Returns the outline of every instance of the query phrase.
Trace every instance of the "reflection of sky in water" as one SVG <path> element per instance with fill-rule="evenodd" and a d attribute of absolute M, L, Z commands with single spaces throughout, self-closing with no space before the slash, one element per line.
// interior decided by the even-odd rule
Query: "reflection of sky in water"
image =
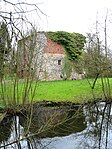
<path fill-rule="evenodd" d="M 86 139 L 86 130 L 80 133 L 72 134 L 68 136 L 62 137 L 47 138 L 39 140 L 37 146 L 38 144 L 37 149 L 96 149 L 94 148 L 98 149 L 97 140 L 93 137 L 87 137 Z M 109 143 L 108 149 L 112 149 L 112 131 L 110 131 L 109 134 L 109 138 L 111 138 L 111 140 L 109 139 L 108 145 Z M 25 141 L 21 141 L 21 146 L 26 149 L 27 149 L 27 142 Z M 15 144 L 9 147 L 6 148 L 8 149 L 13 149 L 11 148 L 17 149 L 17 145 Z M 101 149 L 106 149 L 105 146 L 105 144 L 102 144 Z"/>
<path fill-rule="evenodd" d="M 98 140 L 96 138 L 88 136 L 87 138 L 86 133 L 88 131 L 84 130 L 83 132 L 75 134 L 72 134 L 68 136 L 64 137 L 55 137 L 51 139 L 51 138 L 42 139 L 41 141 L 41 145 L 44 146 L 46 146 L 46 149 L 99 149 L 97 142 L 98 144 Z M 112 131 L 110 131 L 109 134 L 109 136 L 108 149 L 112 149 Z M 103 144 L 101 144 L 101 149 L 106 149 L 105 147 L 105 143 Z M 105 135 L 104 138 L 102 139 L 105 139 Z M 41 149 L 41 148 L 42 147 L 38 148 Z"/>
<path fill-rule="evenodd" d="M 41 141 L 41 145 L 42 143 L 44 147 L 45 146 L 50 149 L 72 149 L 77 148 L 78 149 L 79 145 L 81 149 L 81 146 L 83 146 L 83 144 L 81 144 L 83 140 L 84 139 L 82 135 L 77 136 L 76 134 L 73 134 L 65 137 L 57 137 L 50 139 L 51 138 L 46 139 L 42 139 Z M 48 146 L 46 145 L 49 144 Z"/>
<path fill-rule="evenodd" d="M 36 147 L 33 148 L 35 149 L 112 149 L 112 110 L 111 108 L 110 114 L 108 130 L 108 144 L 106 148 L 106 139 L 107 135 L 106 131 L 107 125 L 106 121 L 108 116 L 107 115 L 107 109 L 105 112 L 104 118 L 104 122 L 102 126 L 102 130 L 101 141 L 100 148 L 99 145 L 99 136 L 96 134 L 100 133 L 98 132 L 99 128 L 97 130 L 96 127 L 96 125 L 97 123 L 99 127 L 101 123 L 101 111 L 103 111 L 104 104 L 99 104 L 98 107 L 100 111 L 96 122 L 92 119 L 92 121 L 91 122 L 90 117 L 93 118 L 96 117 L 96 113 L 93 107 L 91 107 L 90 111 L 93 109 L 93 117 L 90 116 L 90 113 L 91 114 L 88 110 L 84 109 L 84 115 L 86 115 L 85 121 L 87 122 L 87 126 L 86 129 L 80 132 L 74 133 L 67 136 L 59 137 L 48 138 L 38 139 L 34 137 L 34 138 L 29 141 L 34 141 L 34 139 L 36 143 Z M 20 135 L 21 133 L 20 140 L 23 136 L 24 138 L 23 131 L 24 133 L 24 128 L 20 125 L 19 124 L 19 117 L 17 117 L 16 122 L 17 122 L 16 124 L 18 128 L 18 130 L 20 130 Z M 9 140 L 7 141 L 14 141 L 12 140 L 16 137 L 15 133 L 15 129 L 14 124 L 13 122 L 12 128 L 12 132 Z M 27 149 L 28 147 L 28 143 L 26 140 L 20 142 L 22 147 L 22 149 Z M 15 144 L 11 145 L 13 146 L 8 146 L 7 149 L 13 149 L 11 148 L 18 149 L 17 145 Z M 94 133 L 95 129 L 96 129 L 96 132 L 97 133 Z M 17 132 L 19 135 L 19 131 Z M 32 143 L 33 145 L 33 142 Z"/>
<path fill-rule="evenodd" d="M 99 144 L 99 138 L 97 134 L 97 136 L 93 133 L 97 122 L 98 126 L 101 126 L 102 116 L 100 112 L 96 123 L 92 120 L 92 122 L 90 125 L 89 118 L 89 111 L 85 111 L 85 108 L 84 111 L 85 116 L 86 114 L 87 128 L 85 130 L 79 133 L 71 134 L 68 136 L 63 137 L 59 137 L 49 138 L 41 139 L 41 144 L 42 146 L 46 146 L 46 148 L 51 149 L 112 149 L 112 121 L 111 123 L 112 117 L 112 109 L 111 107 L 109 119 L 110 122 L 108 128 L 108 137 L 107 141 L 108 143 L 106 147 L 106 140 L 107 136 L 106 129 L 107 125 L 106 121 L 108 112 L 107 113 L 108 107 L 105 112 L 104 119 L 102 127 L 102 129 L 101 134 L 102 132 L 101 139 L 101 144 Z M 105 103 L 100 103 L 102 104 L 98 104 L 98 107 L 99 111 L 103 113 L 104 107 L 105 107 Z M 94 112 L 94 117 L 96 117 L 96 106 Z M 42 147 L 38 148 L 41 149 L 41 148 Z M 97 133 L 99 133 L 98 131 Z"/>

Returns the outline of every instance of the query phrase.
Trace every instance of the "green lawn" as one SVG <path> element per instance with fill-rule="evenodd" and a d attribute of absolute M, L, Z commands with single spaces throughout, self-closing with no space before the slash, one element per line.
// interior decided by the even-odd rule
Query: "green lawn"
<path fill-rule="evenodd" d="M 43 82 L 39 83 L 39 86 L 36 93 L 35 100 L 37 99 L 40 100 L 57 101 L 61 101 L 80 102 L 85 101 L 91 98 L 92 98 L 91 90 L 88 83 L 87 84 L 87 80 L 76 80 L 72 81 L 59 81 L 47 82 Z"/>
<path fill-rule="evenodd" d="M 37 88 L 36 94 L 34 99 L 36 100 L 40 100 L 57 101 L 65 101 L 69 102 L 82 103 L 87 102 L 91 100 L 93 100 L 93 95 L 92 90 L 87 80 L 69 80 L 67 81 L 61 81 L 45 82 L 40 82 L 39 85 L 38 90 Z M 94 97 L 97 98 L 101 98 L 102 96 L 101 82 L 102 81 L 98 80 L 95 86 L 94 93 Z M 92 80 L 90 81 L 91 85 L 93 84 L 94 80 Z"/>
<path fill-rule="evenodd" d="M 4 99 L 9 102 L 12 102 L 21 103 L 22 100 L 26 97 L 25 100 L 31 100 L 33 96 L 33 100 L 34 102 L 41 101 L 63 102 L 62 101 L 68 102 L 83 103 L 96 99 L 100 98 L 100 99 L 104 96 L 102 92 L 102 88 L 101 79 L 98 79 L 95 85 L 94 92 L 94 96 L 93 98 L 93 93 L 91 88 L 87 80 L 86 79 L 84 80 L 75 80 L 57 81 L 39 82 L 33 82 L 31 85 L 31 89 L 27 91 L 27 96 L 26 96 L 25 96 L 25 92 L 26 84 L 22 82 L 20 83 L 14 88 L 14 85 L 10 83 L 4 85 Z M 33 94 L 34 88 L 36 84 L 37 84 L 34 97 Z M 1 99 L 3 99 L 1 85 L 0 87 L 1 95 Z M 89 80 L 91 85 L 93 84 L 94 80 L 93 78 L 93 80 Z M 105 84 L 106 95 L 107 94 L 108 88 Z M 112 84 L 112 79 L 109 79 L 110 83 L 110 84 Z M 107 83 L 105 78 L 104 83 Z M 112 89 L 112 85 L 111 85 L 111 89 Z M 14 92 L 15 89 L 15 94 Z"/>

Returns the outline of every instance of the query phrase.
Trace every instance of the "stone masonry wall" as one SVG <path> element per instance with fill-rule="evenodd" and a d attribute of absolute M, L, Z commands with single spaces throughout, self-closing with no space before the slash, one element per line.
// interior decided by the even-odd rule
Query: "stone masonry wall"
<path fill-rule="evenodd" d="M 62 73 L 62 69 L 65 55 L 63 54 L 51 54 L 45 53 L 47 54 L 44 54 L 45 61 L 44 70 L 46 72 L 45 76 L 45 80 L 61 80 L 62 78 L 61 79 Z"/>
<path fill-rule="evenodd" d="M 64 52 L 64 47 L 61 45 L 57 43 L 52 41 L 51 39 L 47 39 L 44 32 L 40 32 L 36 34 L 38 35 L 33 37 L 34 39 L 27 38 L 24 40 L 21 39 L 18 43 L 19 61 L 20 63 L 19 72 L 23 71 L 26 69 L 27 71 L 27 66 L 29 62 L 32 52 L 33 51 L 33 56 L 31 62 L 31 71 L 35 71 L 35 77 L 39 79 L 40 80 L 62 80 L 62 69 L 64 61 L 65 56 L 66 56 Z M 77 73 L 73 72 L 72 71 L 71 79 L 73 78 L 80 79 L 79 75 Z M 34 47 L 34 49 L 32 49 L 33 45 L 32 47 L 31 45 L 36 42 L 36 44 Z M 20 75 L 24 77 L 24 74 Z M 24 43 L 25 40 L 25 45 Z"/>

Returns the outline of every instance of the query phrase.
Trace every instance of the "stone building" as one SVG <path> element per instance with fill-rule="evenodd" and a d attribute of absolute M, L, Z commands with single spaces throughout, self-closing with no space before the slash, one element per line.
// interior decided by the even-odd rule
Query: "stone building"
<path fill-rule="evenodd" d="M 61 45 L 55 42 L 54 42 L 45 35 L 45 32 L 36 32 L 38 33 L 34 33 L 18 41 L 18 72 L 20 77 L 31 76 L 38 79 L 39 80 L 62 80 L 63 78 L 62 70 L 63 68 L 64 60 L 66 56 L 64 51 L 64 47 Z M 77 74 L 74 70 L 72 70 L 70 79 L 80 79 L 83 77 L 79 74 Z"/>
<path fill-rule="evenodd" d="M 65 55 L 64 52 L 64 47 L 61 45 L 55 42 L 54 42 L 48 38 L 46 36 L 44 32 L 39 32 L 35 34 L 33 34 L 31 35 L 18 41 L 18 55 L 19 69 L 18 71 L 20 76 L 23 77 L 27 75 L 30 71 L 30 74 L 35 75 L 34 77 L 38 77 L 39 80 L 58 80 L 62 79 L 62 68 Z"/>

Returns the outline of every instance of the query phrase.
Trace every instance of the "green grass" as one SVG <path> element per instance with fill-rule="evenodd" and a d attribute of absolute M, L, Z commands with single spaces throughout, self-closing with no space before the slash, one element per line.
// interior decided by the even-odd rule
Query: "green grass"
<path fill-rule="evenodd" d="M 93 99 L 95 98 L 96 99 L 100 98 L 100 99 L 104 96 L 102 92 L 102 90 L 101 79 L 98 79 L 95 85 L 94 92 L 94 98 L 93 96 L 92 90 L 87 80 L 86 79 L 84 80 L 75 80 L 57 81 L 39 82 L 37 82 L 37 86 L 35 91 L 35 95 L 33 98 L 33 102 L 43 101 L 62 102 L 66 102 L 83 103 L 95 100 Z M 25 90 L 24 92 L 26 84 L 22 82 L 20 83 L 19 83 L 15 89 L 15 96 L 14 93 L 14 85 L 10 83 L 5 84 L 4 87 L 4 99 L 10 103 L 22 103 L 23 98 L 24 100 Z M 27 102 L 31 100 L 33 95 L 33 91 L 36 84 L 36 82 L 33 82 L 31 86 L 31 88 L 28 92 L 25 101 L 27 100 Z M 93 80 L 89 80 L 91 85 L 93 84 L 94 80 L 93 78 Z M 105 84 L 105 86 L 106 93 L 107 95 L 108 90 Z M 112 84 L 112 79 L 109 79 L 110 83 L 110 84 Z M 1 95 L 2 95 L 2 94 L 1 85 L 0 87 Z M 107 82 L 105 78 L 104 83 L 106 84 Z M 111 89 L 112 89 L 112 85 L 111 85 Z M 1 96 L 1 97 L 2 99 L 3 97 Z"/>
<path fill-rule="evenodd" d="M 45 82 L 39 83 L 39 89 L 38 89 L 36 94 L 35 99 L 41 100 L 56 101 L 60 101 L 81 102 L 83 100 L 87 100 L 84 98 L 91 94 L 91 90 L 90 90 L 88 85 L 86 81 L 84 79 L 83 81 L 79 80 L 77 81 L 59 81 L 49 82 Z M 87 89 L 89 89 L 88 91 L 87 93 Z"/>
<path fill-rule="evenodd" d="M 39 86 L 35 95 L 34 101 L 35 100 L 45 100 L 59 102 L 61 101 L 70 102 L 80 103 L 87 102 L 93 99 L 93 95 L 89 84 L 87 81 L 88 80 L 73 80 L 75 81 L 70 80 L 68 81 L 61 81 L 45 82 L 41 82 L 40 81 Z M 99 93 L 101 90 L 101 86 L 97 84 L 95 90 L 95 96 L 96 98 L 100 98 L 101 97 Z"/>

